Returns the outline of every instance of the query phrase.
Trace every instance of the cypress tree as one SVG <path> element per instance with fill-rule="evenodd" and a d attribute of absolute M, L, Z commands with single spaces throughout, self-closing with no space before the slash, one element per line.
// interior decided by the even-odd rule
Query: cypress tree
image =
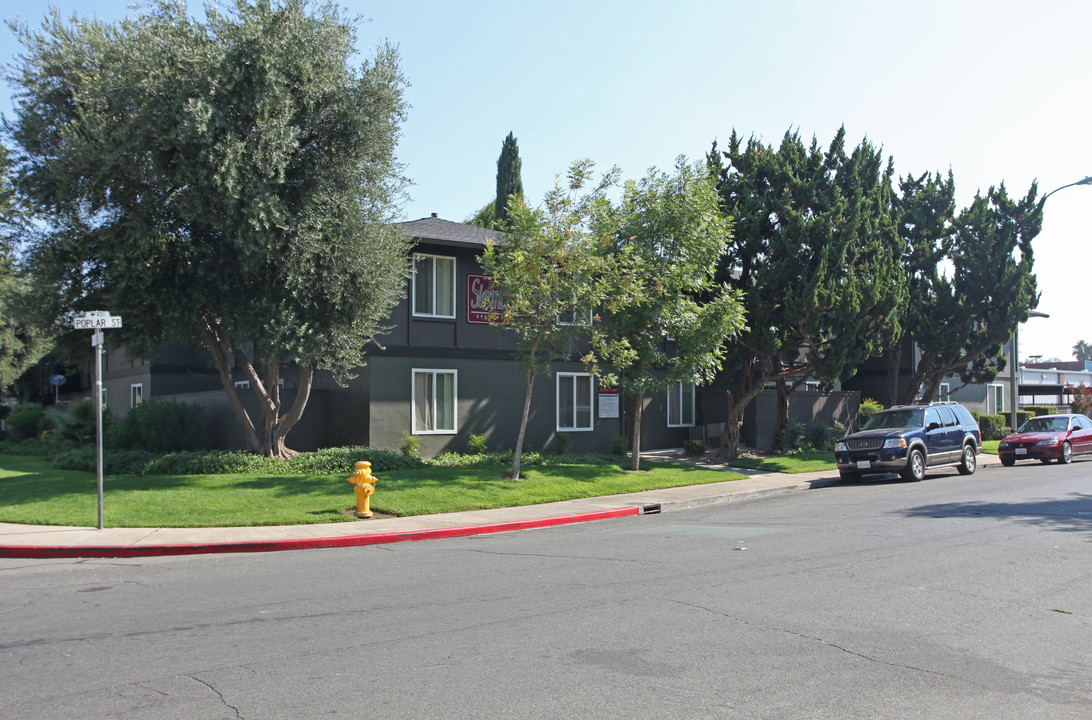
<path fill-rule="evenodd" d="M 508 211 L 507 207 L 509 199 L 512 195 L 523 196 L 523 187 L 521 177 L 521 163 L 516 139 L 511 131 L 505 139 L 497 163 L 496 196 L 494 207 L 495 222 L 499 225 L 505 224 L 508 219 Z"/>

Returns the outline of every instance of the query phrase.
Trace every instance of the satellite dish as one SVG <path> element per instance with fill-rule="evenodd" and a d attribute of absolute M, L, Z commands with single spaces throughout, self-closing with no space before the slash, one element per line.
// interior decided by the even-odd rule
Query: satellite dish
<path fill-rule="evenodd" d="M 55 374 L 50 376 L 49 380 L 50 384 L 56 386 L 60 386 L 66 383 L 66 377 L 61 374 Z"/>

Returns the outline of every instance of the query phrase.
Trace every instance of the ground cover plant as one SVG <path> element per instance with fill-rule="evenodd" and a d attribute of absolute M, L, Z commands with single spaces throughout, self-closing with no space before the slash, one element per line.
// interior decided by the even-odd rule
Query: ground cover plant
<path fill-rule="evenodd" d="M 324 523 L 357 520 L 347 513 L 356 503 L 348 477 L 352 471 L 297 472 L 288 470 L 286 462 L 277 465 L 278 472 L 251 470 L 219 474 L 112 475 L 104 480 L 104 526 L 109 527 L 202 527 Z M 496 462 L 499 458 L 490 453 L 474 462 L 445 466 L 421 462 L 420 466 L 377 472 L 378 484 L 370 506 L 376 513 L 404 516 L 523 505 L 739 479 L 741 474 L 700 468 L 680 463 L 648 463 L 640 473 L 627 472 L 618 463 L 620 458 L 546 456 L 540 465 L 525 465 L 521 480 L 515 481 L 506 475 L 511 463 Z M 0 521 L 33 524 L 93 526 L 97 518 L 96 478 L 94 472 L 58 469 L 45 457 L 0 455 Z"/>

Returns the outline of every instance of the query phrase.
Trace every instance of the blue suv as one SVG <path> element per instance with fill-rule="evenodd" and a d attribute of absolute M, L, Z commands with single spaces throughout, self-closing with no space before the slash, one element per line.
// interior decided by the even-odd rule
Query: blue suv
<path fill-rule="evenodd" d="M 836 442 L 835 458 L 842 480 L 856 480 L 867 474 L 898 473 L 906 480 L 920 481 L 929 469 L 956 466 L 960 474 L 969 475 L 976 471 L 977 455 L 981 450 L 981 432 L 971 413 L 963 406 L 952 401 L 927 405 L 897 406 L 875 413 L 860 430 Z"/>

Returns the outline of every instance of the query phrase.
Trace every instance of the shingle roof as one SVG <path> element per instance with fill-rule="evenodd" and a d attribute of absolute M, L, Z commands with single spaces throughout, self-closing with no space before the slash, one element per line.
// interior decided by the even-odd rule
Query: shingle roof
<path fill-rule="evenodd" d="M 473 226 L 446 220 L 433 216 L 413 221 L 398 223 L 404 231 L 410 236 L 421 240 L 463 245 L 485 246 L 487 239 L 497 240 L 503 237 L 503 233 L 495 230 L 488 230 Z"/>

